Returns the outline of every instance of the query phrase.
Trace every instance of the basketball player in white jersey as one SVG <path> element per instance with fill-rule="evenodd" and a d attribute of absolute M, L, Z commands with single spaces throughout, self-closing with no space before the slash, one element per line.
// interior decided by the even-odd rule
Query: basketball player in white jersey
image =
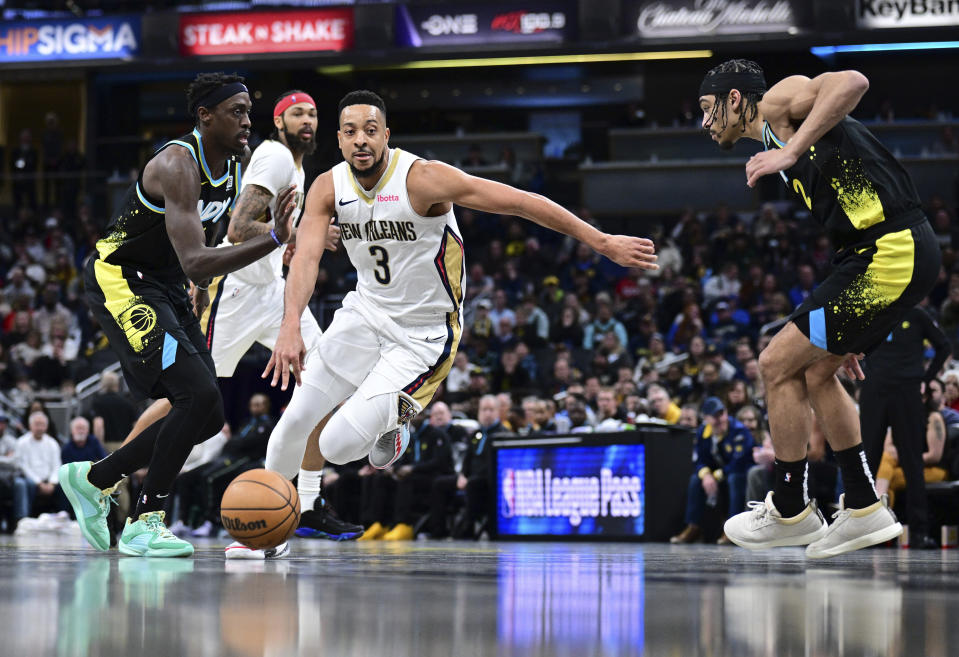
<path fill-rule="evenodd" d="M 232 376 L 240 359 L 256 341 L 272 349 L 278 334 L 283 314 L 284 283 L 282 273 L 284 254 L 288 258 L 295 247 L 291 242 L 286 254 L 280 249 L 227 276 L 216 277 L 196 301 L 201 324 L 219 377 Z M 304 182 L 303 157 L 314 152 L 317 122 L 315 101 L 303 91 L 291 90 L 278 97 L 274 109 L 274 133 L 257 147 L 242 178 L 240 194 L 231 215 L 227 236 L 230 243 L 242 243 L 271 230 L 279 191 L 291 184 L 296 186 L 296 206 L 291 221 L 296 226 L 302 211 Z M 303 512 L 297 534 L 301 536 L 347 540 L 360 537 L 363 527 L 341 521 L 319 497 L 322 470 L 325 465 L 316 440 L 308 441 L 298 479 L 298 491 Z M 265 556 L 280 557 L 286 552 L 285 544 L 269 554 L 234 543 L 226 548 L 227 558 L 261 559 Z M 300 328 L 306 344 L 315 347 L 321 331 L 311 312 L 306 308 L 300 316 Z M 154 403 L 137 425 L 147 426 L 170 410 L 169 402 L 163 399 Z M 326 249 L 336 250 L 340 230 L 332 225 L 327 235 Z M 316 438 L 323 423 L 312 431 Z"/>
<path fill-rule="evenodd" d="M 307 196 L 297 247 L 286 282 L 284 319 L 274 351 L 263 375 L 286 390 L 291 372 L 304 394 L 295 395 L 270 437 L 266 466 L 289 477 L 295 473 L 304 449 L 302 444 L 314 426 L 343 400 L 347 400 L 322 430 L 319 439 L 320 452 L 332 463 L 346 463 L 368 455 L 372 467 L 387 468 L 405 451 L 409 441 L 408 422 L 427 404 L 452 365 L 461 333 L 461 305 L 464 294 L 464 249 L 452 208 L 454 203 L 481 211 L 520 216 L 580 240 L 622 266 L 656 269 L 653 243 L 649 239 L 604 234 L 544 197 L 469 175 L 444 163 L 427 161 L 389 146 L 385 103 L 370 91 L 353 91 L 340 101 L 338 142 L 345 161 L 318 177 Z M 334 216 L 338 219 L 342 242 L 359 275 L 356 290 L 349 293 L 309 359 L 298 319 L 314 288 L 327 230 Z"/>

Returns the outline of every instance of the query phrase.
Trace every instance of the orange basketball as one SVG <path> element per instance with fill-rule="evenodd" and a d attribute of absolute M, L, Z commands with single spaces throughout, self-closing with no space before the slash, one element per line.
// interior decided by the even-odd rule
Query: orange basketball
<path fill-rule="evenodd" d="M 293 535 L 298 525 L 300 514 L 300 503 L 296 489 L 289 480 L 277 473 L 263 469 L 255 469 L 242 473 L 230 483 L 221 499 L 221 519 L 223 525 L 234 539 L 253 549 L 270 549 L 283 543 Z"/>

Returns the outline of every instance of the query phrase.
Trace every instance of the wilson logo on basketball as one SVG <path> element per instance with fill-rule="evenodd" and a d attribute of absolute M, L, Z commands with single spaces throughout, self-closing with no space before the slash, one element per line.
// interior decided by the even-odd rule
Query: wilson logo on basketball
<path fill-rule="evenodd" d="M 266 529 L 267 525 L 266 521 L 262 519 L 246 523 L 237 518 L 222 515 L 221 518 L 225 528 L 232 531 L 248 531 L 258 529 Z"/>

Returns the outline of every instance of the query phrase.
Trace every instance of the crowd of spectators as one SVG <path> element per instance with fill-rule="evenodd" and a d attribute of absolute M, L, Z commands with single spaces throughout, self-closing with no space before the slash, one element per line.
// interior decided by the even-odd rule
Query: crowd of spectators
<path fill-rule="evenodd" d="M 636 232 L 652 236 L 658 248 L 660 271 L 648 272 L 620 267 L 584 245 L 523 220 L 457 208 L 457 219 L 466 247 L 467 266 L 461 344 L 449 376 L 437 396 L 453 418 L 479 420 L 483 400 L 495 399 L 497 429 L 524 435 L 623 430 L 648 420 L 697 428 L 702 426 L 701 407 L 707 398 L 717 398 L 731 418 L 739 418 L 753 435 L 757 466 L 768 466 L 769 447 L 761 436 L 766 402 L 756 357 L 790 313 L 829 272 L 833 249 L 803 209 L 786 203 L 766 203 L 757 212 L 735 212 L 729 208 L 691 209 L 659 221 L 645 220 Z M 0 210 L 0 390 L 15 406 L 24 407 L 42 392 L 73 396 L 76 383 L 116 360 L 84 301 L 80 272 L 107 224 L 82 198 L 46 189 L 42 195 L 18 193 L 15 207 Z M 943 271 L 925 306 L 938 317 L 951 342 L 959 347 L 959 232 L 954 221 L 955 209 L 933 197 L 925 207 L 943 251 Z M 428 499 L 436 480 L 436 500 L 446 499 L 452 483 L 464 489 L 462 465 L 451 454 L 451 466 L 439 469 L 429 486 L 415 477 L 419 460 L 408 473 L 399 468 L 379 499 Z M 343 253 L 324 258 L 325 271 L 317 283 L 317 296 L 336 299 L 356 282 Z M 361 509 L 369 525 L 412 524 L 411 510 L 378 508 Z M 132 409 L 112 426 L 93 426 L 95 439 L 108 446 L 122 439 L 136 415 Z M 959 398 L 959 382 L 945 379 L 946 406 Z M 583 220 L 601 226 L 586 207 L 574 209 Z M 69 436 L 50 428 L 45 432 L 65 445 Z M 472 434 L 451 440 L 472 449 Z M 111 412 L 89 414 L 102 423 Z M 342 488 L 352 476 L 338 473 Z M 432 533 L 451 532 L 436 525 Z"/>

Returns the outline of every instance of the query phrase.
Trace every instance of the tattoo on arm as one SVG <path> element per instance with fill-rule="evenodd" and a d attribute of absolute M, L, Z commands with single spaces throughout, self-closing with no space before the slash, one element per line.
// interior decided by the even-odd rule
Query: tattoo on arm
<path fill-rule="evenodd" d="M 267 190 L 257 185 L 250 184 L 243 189 L 232 212 L 228 232 L 228 236 L 232 242 L 244 242 L 258 235 L 270 233 L 270 225 L 259 221 L 273 197 Z"/>
<path fill-rule="evenodd" d="M 933 424 L 935 431 L 935 440 L 940 443 L 944 442 L 945 438 L 944 422 L 935 422 L 934 420 Z"/>

